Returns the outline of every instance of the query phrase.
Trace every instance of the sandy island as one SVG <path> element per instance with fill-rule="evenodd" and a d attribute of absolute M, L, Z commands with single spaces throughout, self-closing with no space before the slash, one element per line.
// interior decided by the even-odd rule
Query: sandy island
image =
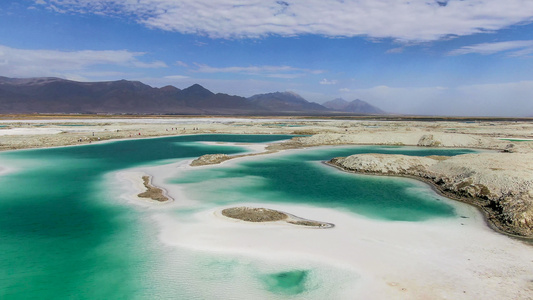
<path fill-rule="evenodd" d="M 333 228 L 335 224 L 304 219 L 284 212 L 266 208 L 242 207 L 233 207 L 224 209 L 221 212 L 222 215 L 229 218 L 236 219 L 248 222 L 256 222 L 260 223 L 265 222 L 271 222 L 282 221 L 289 224 L 314 228 L 319 228 L 323 229 L 328 228 Z"/>
<path fill-rule="evenodd" d="M 151 180 L 151 176 L 146 175 L 142 177 L 143 182 L 145 189 L 146 187 L 146 191 L 138 194 L 138 197 L 151 199 L 155 201 L 161 202 L 165 202 L 170 201 L 170 197 L 166 196 L 164 190 L 160 188 L 153 185 L 152 186 Z"/>

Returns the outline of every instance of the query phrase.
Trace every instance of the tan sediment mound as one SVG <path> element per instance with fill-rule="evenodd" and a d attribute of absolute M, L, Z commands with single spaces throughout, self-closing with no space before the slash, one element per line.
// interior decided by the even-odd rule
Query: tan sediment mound
<path fill-rule="evenodd" d="M 138 194 L 138 197 L 144 198 L 148 198 L 153 200 L 161 202 L 165 202 L 170 200 L 164 193 L 164 191 L 160 188 L 156 187 L 151 184 L 150 176 L 143 176 L 142 178 L 145 186 L 147 190 L 145 192 Z"/>
<path fill-rule="evenodd" d="M 219 164 L 225 161 L 237 158 L 252 156 L 264 155 L 269 154 L 276 152 L 275 150 L 269 150 L 264 152 L 252 153 L 237 155 L 215 154 L 208 154 L 201 156 L 190 163 L 190 166 L 199 166 Z"/>
<path fill-rule="evenodd" d="M 332 159 L 328 163 L 346 170 L 356 172 L 383 175 L 413 176 L 433 184 L 441 192 L 447 196 L 478 206 L 485 212 L 490 223 L 502 231 L 510 234 L 533 238 L 533 163 L 533 154 L 517 153 L 479 153 L 454 156 L 446 159 L 431 157 L 417 157 L 401 155 L 377 154 L 362 154 Z"/>
<path fill-rule="evenodd" d="M 222 210 L 222 214 L 227 217 L 241 220 L 251 222 L 269 222 L 283 220 L 287 219 L 288 215 L 284 213 L 275 210 L 264 208 L 238 207 L 229 208 Z"/>
<path fill-rule="evenodd" d="M 228 208 L 221 211 L 222 215 L 231 218 L 249 222 L 267 222 L 284 221 L 291 224 L 296 225 L 309 227 L 316 228 L 330 228 L 334 227 L 334 224 L 310 220 L 305 219 L 297 217 L 293 215 L 275 210 L 264 208 L 242 207 L 235 207 L 231 208 Z"/>
<path fill-rule="evenodd" d="M 352 132 L 344 134 L 336 133 L 323 133 L 310 136 L 300 137 L 296 137 L 283 143 L 273 145 L 268 149 L 284 149 L 308 147 L 324 145 L 386 145 L 409 146 L 448 147 L 480 148 L 489 149 L 499 149 L 503 150 L 510 142 L 498 140 L 493 138 L 470 134 L 447 133 L 427 131 L 415 132 L 404 131 L 404 132 L 389 130 L 391 131 L 368 131 Z"/>
<path fill-rule="evenodd" d="M 224 154 L 207 154 L 201 156 L 194 160 L 190 163 L 190 166 L 198 166 L 209 165 L 218 164 L 224 161 L 231 159 L 232 157 L 228 155 Z"/>

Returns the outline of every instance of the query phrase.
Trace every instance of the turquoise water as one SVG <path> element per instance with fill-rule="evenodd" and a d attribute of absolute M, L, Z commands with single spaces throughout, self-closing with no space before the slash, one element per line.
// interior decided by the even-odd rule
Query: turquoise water
<path fill-rule="evenodd" d="M 186 187 L 188 192 L 205 201 L 216 201 L 221 204 L 250 201 L 289 202 L 344 209 L 373 218 L 397 221 L 420 221 L 432 218 L 456 216 L 453 207 L 440 201 L 436 195 L 428 198 L 427 194 L 414 192 L 409 188 L 414 184 L 409 180 L 394 178 L 348 174 L 323 165 L 321 162 L 335 157 L 361 153 L 391 153 L 422 156 L 433 155 L 457 155 L 471 152 L 471 150 L 457 149 L 422 149 L 402 147 L 366 147 L 360 146 L 305 150 L 292 154 L 273 156 L 259 160 L 249 161 L 220 168 L 187 172 L 186 177 L 173 180 L 172 182 Z M 234 184 L 220 185 L 220 181 L 230 182 Z M 218 195 L 224 195 L 223 199 Z"/>
<path fill-rule="evenodd" d="M 66 298 L 105 299 L 129 299 L 133 295 L 140 295 L 147 289 L 141 271 L 148 268 L 146 260 L 138 254 L 146 248 L 143 242 L 144 229 L 136 225 L 138 216 L 136 212 L 113 204 L 113 199 L 109 199 L 98 189 L 106 173 L 141 165 L 151 165 L 211 153 L 223 153 L 230 154 L 246 152 L 242 147 L 205 145 L 193 142 L 200 141 L 263 142 L 289 138 L 285 136 L 268 135 L 263 136 L 204 135 L 124 141 L 82 146 L 8 152 L 0 154 L 0 159 L 10 165 L 20 167 L 17 171 L 0 177 L 0 251 L 0 299 L 62 299 Z"/>
<path fill-rule="evenodd" d="M 533 141 L 533 139 L 525 139 L 509 138 L 502 138 L 499 140 L 503 140 L 517 142 L 529 142 Z"/>
<path fill-rule="evenodd" d="M 0 177 L 0 295 L 0 299 L 151 299 L 158 298 L 189 299 L 209 299 L 209 289 L 241 283 L 243 289 L 261 289 L 281 298 L 302 293 L 314 280 L 307 270 L 287 270 L 265 273 L 249 271 L 251 276 L 238 275 L 250 268 L 238 260 L 220 265 L 220 258 L 197 258 L 195 253 L 180 251 L 178 257 L 183 260 L 172 272 L 162 272 L 172 266 L 172 261 L 162 261 L 162 257 L 177 256 L 174 250 L 158 246 L 156 229 L 146 216 L 149 212 L 119 204 L 114 194 L 106 190 L 106 175 L 119 170 L 140 166 L 158 165 L 211 153 L 242 154 L 246 149 L 238 146 L 203 144 L 197 141 L 259 143 L 291 138 L 283 135 L 199 135 L 123 141 L 81 146 L 18 151 L 0 153 L 0 165 L 8 165 L 16 169 Z M 187 172 L 187 177 L 172 179 L 176 183 L 184 185 L 187 191 L 203 199 L 217 203 L 243 202 L 255 199 L 276 202 L 292 202 L 345 209 L 377 219 L 417 221 L 438 217 L 454 216 L 454 208 L 426 194 L 413 193 L 409 181 L 375 177 L 356 176 L 325 167 L 319 161 L 333 157 L 365 152 L 400 153 L 418 155 L 453 155 L 468 152 L 468 150 L 413 149 L 397 147 L 347 147 L 342 148 L 306 150 L 211 168 L 203 168 Z M 191 287 L 191 282 L 197 282 L 204 290 Z M 197 190 L 201 182 L 208 183 L 206 188 Z M 218 266 L 206 265 L 206 259 Z"/>
<path fill-rule="evenodd" d="M 309 271 L 305 270 L 294 270 L 292 271 L 282 272 L 270 274 L 263 275 L 261 278 L 266 287 L 266 289 L 273 293 L 285 295 L 295 295 L 303 293 L 305 291 L 305 287 L 306 279 L 308 275 Z"/>

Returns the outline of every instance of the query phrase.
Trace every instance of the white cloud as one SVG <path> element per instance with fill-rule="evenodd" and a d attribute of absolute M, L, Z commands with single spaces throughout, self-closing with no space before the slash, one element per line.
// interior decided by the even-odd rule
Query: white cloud
<path fill-rule="evenodd" d="M 146 53 L 139 52 L 132 52 L 124 50 L 112 50 L 96 51 L 92 50 L 72 51 L 44 50 L 38 50 L 16 49 L 0 45 L 0 74 L 13 77 L 50 76 L 58 76 L 65 77 L 75 71 L 80 75 L 84 73 L 88 74 L 88 68 L 101 65 L 110 65 L 141 68 L 160 68 L 167 67 L 165 63 L 160 61 L 144 62 L 139 59 Z"/>
<path fill-rule="evenodd" d="M 293 0 L 278 1 L 274 0 L 135 0 L 36 0 L 50 10 L 128 16 L 149 27 L 189 34 L 201 34 L 216 38 L 254 38 L 270 35 L 292 36 L 306 34 L 316 34 L 334 37 L 368 36 L 374 38 L 390 38 L 403 41 L 428 41 L 435 40 L 451 35 L 467 35 L 498 30 L 513 25 L 533 22 L 533 0 L 481 0 L 471 1 L 451 0 L 447 1 L 425 0 L 400 1 L 396 0 Z"/>
<path fill-rule="evenodd" d="M 179 75 L 168 75 L 170 76 L 166 76 L 163 78 L 167 79 L 179 81 L 187 79 L 187 81 L 190 77 L 189 76 Z"/>
<path fill-rule="evenodd" d="M 507 52 L 511 56 L 522 56 L 527 55 L 533 53 L 533 40 L 517 40 L 515 41 L 511 41 L 488 43 L 483 43 L 464 47 L 451 51 L 448 55 L 461 55 L 473 53 L 481 54 L 486 55 L 498 53 L 503 52 Z"/>
<path fill-rule="evenodd" d="M 335 80 L 329 80 L 325 78 L 319 82 L 322 85 L 333 85 L 337 84 L 337 81 Z"/>
<path fill-rule="evenodd" d="M 397 48 L 393 48 L 386 51 L 386 53 L 391 54 L 396 54 L 401 53 L 406 49 L 403 47 L 395 47 Z"/>
<path fill-rule="evenodd" d="M 182 61 L 176 61 L 176 65 L 182 67 L 188 68 L 189 67 L 188 64 Z"/>
<path fill-rule="evenodd" d="M 201 73 L 228 73 L 252 75 L 269 77 L 270 78 L 281 78 L 288 79 L 302 77 L 311 74 L 315 75 L 320 74 L 324 72 L 323 70 L 315 70 L 302 68 L 298 68 L 289 66 L 248 66 L 244 67 L 240 66 L 220 67 L 214 67 L 203 64 L 195 63 L 196 69 L 191 70 L 194 72 Z"/>

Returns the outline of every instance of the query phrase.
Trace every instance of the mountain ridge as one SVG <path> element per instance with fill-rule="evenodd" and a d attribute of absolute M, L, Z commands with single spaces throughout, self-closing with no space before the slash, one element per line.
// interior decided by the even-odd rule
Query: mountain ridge
<path fill-rule="evenodd" d="M 114 81 L 88 82 L 81 82 L 52 77 L 18 78 L 12 78 L 0 76 L 0 113 L 63 113 L 152 114 L 168 114 L 231 115 L 298 114 L 336 114 L 334 110 L 314 102 L 310 102 L 294 92 L 278 92 L 254 95 L 248 98 L 220 93 L 214 93 L 199 84 L 194 84 L 186 88 L 182 89 L 169 85 L 159 88 L 150 86 L 139 81 L 120 80 Z"/>
<path fill-rule="evenodd" d="M 377 107 L 372 105 L 365 101 L 357 99 L 351 101 L 347 101 L 341 98 L 337 98 L 323 103 L 322 105 L 326 107 L 334 110 L 339 111 L 350 113 L 373 114 L 386 114 L 384 111 Z"/>

